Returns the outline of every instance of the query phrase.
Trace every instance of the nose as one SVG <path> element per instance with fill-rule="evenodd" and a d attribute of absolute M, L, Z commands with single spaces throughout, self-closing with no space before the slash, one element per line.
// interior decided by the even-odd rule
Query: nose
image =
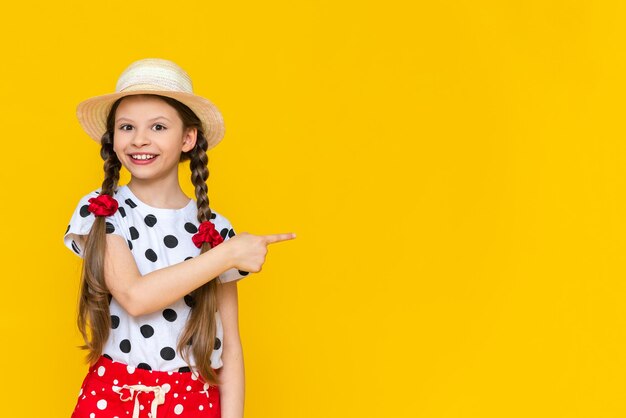
<path fill-rule="evenodd" d="M 131 140 L 131 143 L 136 146 L 139 147 L 150 143 L 149 133 L 150 132 L 140 128 L 137 128 Z"/>

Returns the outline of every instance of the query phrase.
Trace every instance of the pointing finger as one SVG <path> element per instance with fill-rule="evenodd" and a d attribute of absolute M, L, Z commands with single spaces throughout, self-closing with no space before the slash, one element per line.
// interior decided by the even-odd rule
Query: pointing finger
<path fill-rule="evenodd" d="M 287 240 L 293 239 L 297 236 L 296 235 L 295 233 L 287 233 L 283 234 L 274 234 L 264 235 L 265 238 L 267 243 L 274 243 Z"/>

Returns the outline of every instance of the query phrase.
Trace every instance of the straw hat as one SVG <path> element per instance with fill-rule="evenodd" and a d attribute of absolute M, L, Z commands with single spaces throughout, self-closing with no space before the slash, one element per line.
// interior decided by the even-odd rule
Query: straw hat
<path fill-rule="evenodd" d="M 215 105 L 208 100 L 193 93 L 192 82 L 189 76 L 183 69 L 173 62 L 168 60 L 155 58 L 148 58 L 133 62 L 124 70 L 117 81 L 115 93 L 92 97 L 79 103 L 77 107 L 77 116 L 80 124 L 90 137 L 99 143 L 106 130 L 106 118 L 114 102 L 124 96 L 140 94 L 156 94 L 173 98 L 188 106 L 199 118 L 202 122 L 209 149 L 217 145 L 224 136 L 224 122 L 221 114 Z"/>

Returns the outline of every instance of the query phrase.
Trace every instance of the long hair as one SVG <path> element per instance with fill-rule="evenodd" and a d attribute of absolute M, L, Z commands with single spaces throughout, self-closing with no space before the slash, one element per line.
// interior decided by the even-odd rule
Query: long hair
<path fill-rule="evenodd" d="M 95 363 L 102 354 L 103 347 L 108 338 L 111 326 L 109 306 L 112 297 L 104 281 L 104 257 L 106 245 L 106 232 L 105 217 L 97 216 L 86 239 L 80 283 L 77 324 L 85 343 L 80 348 L 88 351 L 86 361 L 91 364 Z M 215 313 L 217 309 L 217 297 L 218 287 L 215 278 L 190 293 L 191 298 L 187 301 L 191 308 L 191 313 L 177 343 L 177 350 L 186 363 L 190 365 L 190 352 L 195 360 L 195 367 L 206 382 L 215 385 L 222 383 L 212 368 L 210 359 L 212 351 L 217 348 Z M 190 160 L 191 180 L 194 186 L 197 205 L 197 217 L 199 222 L 208 221 L 212 217 L 207 190 L 208 168 L 207 143 L 200 120 L 189 107 L 172 98 L 155 95 L 146 95 L 160 98 L 176 109 L 183 123 L 183 130 L 192 127 L 197 128 L 197 139 L 195 147 L 191 151 L 181 153 L 179 162 Z M 113 195 L 118 186 L 119 174 L 122 165 L 113 149 L 115 112 L 123 98 L 119 98 L 112 106 L 106 121 L 106 130 L 101 139 L 101 157 L 104 161 L 104 178 L 100 194 Z M 201 254 L 212 248 L 209 243 L 204 242 L 201 248 Z"/>

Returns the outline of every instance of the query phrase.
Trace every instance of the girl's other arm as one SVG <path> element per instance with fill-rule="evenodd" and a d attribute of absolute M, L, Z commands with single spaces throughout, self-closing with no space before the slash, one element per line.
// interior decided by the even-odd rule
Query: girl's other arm
<path fill-rule="evenodd" d="M 228 242 L 226 241 L 207 252 L 186 261 L 157 270 L 142 276 L 138 269 L 134 258 L 123 237 L 113 234 L 107 234 L 104 267 L 105 282 L 110 292 L 127 312 L 131 315 L 136 316 L 154 312 L 167 306 L 229 269 L 233 267 Z"/>
<path fill-rule="evenodd" d="M 218 308 L 223 325 L 224 335 L 222 358 L 223 365 L 219 373 L 222 384 L 220 388 L 221 418 L 243 418 L 244 410 L 245 380 L 243 354 L 238 325 L 238 304 L 237 281 L 219 284 L 218 297 Z"/>

